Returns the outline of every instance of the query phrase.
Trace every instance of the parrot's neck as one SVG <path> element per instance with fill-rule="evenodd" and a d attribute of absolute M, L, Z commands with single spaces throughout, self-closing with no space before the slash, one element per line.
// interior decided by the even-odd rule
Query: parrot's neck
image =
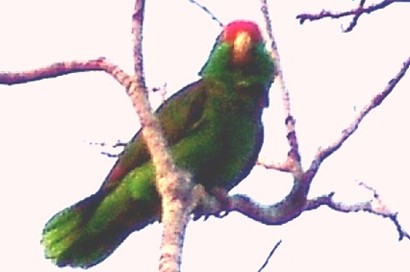
<path fill-rule="evenodd" d="M 233 87 L 241 86 L 244 87 L 249 87 L 256 84 L 270 85 L 273 81 L 274 65 L 272 60 L 263 43 L 257 43 L 254 47 L 250 61 L 243 65 L 235 66 L 232 63 L 232 58 L 231 54 L 232 46 L 227 43 L 222 43 L 219 45 L 214 47 L 207 62 L 200 72 L 200 74 L 204 80 L 218 81 L 222 83 L 227 84 Z"/>

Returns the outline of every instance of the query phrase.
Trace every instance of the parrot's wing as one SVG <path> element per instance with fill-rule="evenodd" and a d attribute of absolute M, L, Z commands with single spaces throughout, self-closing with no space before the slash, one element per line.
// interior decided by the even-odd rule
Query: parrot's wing
<path fill-rule="evenodd" d="M 204 112 L 204 107 L 207 94 L 203 81 L 199 80 L 188 85 L 168 99 L 165 103 L 160 106 L 156 112 L 162 127 L 165 138 L 166 137 L 168 145 L 171 146 L 178 142 L 199 124 Z M 130 171 L 146 162 L 150 159 L 150 155 L 143 140 L 141 129 L 131 140 L 120 155 L 101 187 L 104 190 L 112 188 Z"/>

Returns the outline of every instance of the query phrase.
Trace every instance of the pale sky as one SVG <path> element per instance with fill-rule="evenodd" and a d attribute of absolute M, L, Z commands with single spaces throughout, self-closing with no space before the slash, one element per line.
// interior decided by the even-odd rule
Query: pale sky
<path fill-rule="evenodd" d="M 100 186 L 115 160 L 102 155 L 101 151 L 120 152 L 106 147 L 92 146 L 90 142 L 114 144 L 117 140 L 128 141 L 138 129 L 139 124 L 125 91 L 109 76 L 101 72 L 65 76 L 11 87 L 0 85 L 0 155 L 2 196 L 0 200 L 1 226 L 0 231 L 2 271 L 74 271 L 70 268 L 60 269 L 44 258 L 40 240 L 43 227 L 50 217 L 62 209 L 94 193 Z M 403 3 L 395 4 L 384 10 L 362 17 L 353 33 L 342 33 L 341 26 L 348 27 L 349 19 L 319 21 L 300 25 L 295 17 L 302 12 L 317 12 L 322 9 L 343 10 L 353 7 L 359 1 L 307 1 L 296 3 L 270 1 L 273 26 L 281 55 L 285 78 L 291 97 L 304 167 L 308 167 L 318 147 L 332 143 L 366 103 L 386 86 L 409 56 L 410 42 L 408 31 L 410 6 Z M 183 259 L 183 271 L 257 271 L 277 241 L 282 238 L 282 243 L 264 271 L 295 271 L 302 268 L 306 271 L 408 271 L 409 241 L 397 242 L 398 235 L 391 221 L 365 213 L 343 214 L 324 208 L 305 213 L 283 226 L 266 226 L 234 212 L 224 219 L 193 222 L 188 227 Z M 26 70 L 65 60 L 83 60 L 105 56 L 128 72 L 132 70 L 130 23 L 133 1 L 100 1 L 2 0 L 0 4 L 0 71 Z M 349 203 L 367 200 L 370 194 L 356 184 L 362 181 L 375 188 L 393 211 L 397 211 L 402 225 L 410 232 L 410 203 L 408 195 L 408 162 L 410 130 L 408 126 L 410 75 L 406 75 L 383 104 L 367 116 L 353 136 L 323 164 L 313 183 L 309 196 L 313 197 L 335 191 L 337 199 Z M 144 36 L 145 71 L 148 87 L 161 87 L 166 83 L 169 95 L 195 80 L 221 29 L 208 15 L 188 1 L 174 0 L 165 1 L 147 0 Z M 88 271 L 157 271 L 159 245 L 161 233 L 160 224 L 154 224 L 132 235 L 106 260 Z M 291 175 L 257 168 L 232 192 L 247 194 L 264 204 L 274 204 L 287 194 L 291 185 Z M 270 107 L 265 113 L 266 140 L 261 156 L 269 161 L 283 161 L 287 151 L 281 95 L 275 83 L 270 92 Z M 258 1 L 202 1 L 224 24 L 236 19 L 246 19 L 262 22 Z"/>

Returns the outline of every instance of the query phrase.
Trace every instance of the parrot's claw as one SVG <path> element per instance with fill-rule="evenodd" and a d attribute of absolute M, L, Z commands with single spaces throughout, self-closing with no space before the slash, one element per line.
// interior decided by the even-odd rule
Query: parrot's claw
<path fill-rule="evenodd" d="M 214 216 L 218 218 L 222 218 L 228 215 L 230 211 L 230 205 L 231 207 L 230 199 L 228 195 L 228 191 L 223 188 L 217 187 L 212 188 L 210 192 L 203 190 L 202 200 L 196 209 L 193 214 L 193 220 L 197 220 L 202 217 L 204 217 L 204 221 L 208 219 L 210 216 Z"/>

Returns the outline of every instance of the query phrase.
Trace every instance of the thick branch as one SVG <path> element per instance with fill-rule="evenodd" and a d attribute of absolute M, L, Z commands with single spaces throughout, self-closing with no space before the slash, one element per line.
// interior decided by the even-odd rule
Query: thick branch
<path fill-rule="evenodd" d="M 145 1 L 141 0 L 136 0 L 134 12 L 132 19 L 132 29 L 134 48 L 134 57 L 135 79 L 132 85 L 128 90 L 129 95 L 141 120 L 143 137 L 150 152 L 156 171 L 156 186 L 161 196 L 162 210 L 161 220 L 164 226 L 160 254 L 159 270 L 163 272 L 175 272 L 180 271 L 180 267 L 185 229 L 190 218 L 190 214 L 195 205 L 191 193 L 192 186 L 190 180 L 190 175 L 179 170 L 175 166 L 172 158 L 168 151 L 167 144 L 162 132 L 159 122 L 152 113 L 148 100 L 143 71 L 142 38 L 142 29 L 144 18 L 144 7 Z"/>
<path fill-rule="evenodd" d="M 255 220 L 268 225 L 281 225 L 290 221 L 299 216 L 302 212 L 316 209 L 322 206 L 327 206 L 333 210 L 346 213 L 355 212 L 366 212 L 389 219 L 394 223 L 399 235 L 399 240 L 405 238 L 410 239 L 410 235 L 400 224 L 398 220 L 398 213 L 392 212 L 383 202 L 376 190 L 363 183 L 358 184 L 373 192 L 373 198 L 367 201 L 350 205 L 342 202 L 338 202 L 334 201 L 333 197 L 335 193 L 333 193 L 308 200 L 306 198 L 310 184 L 309 180 L 305 180 L 304 183 L 299 182 L 295 184 L 291 192 L 279 203 L 272 205 L 261 205 L 244 195 L 232 195 L 234 196 L 222 195 L 217 196 L 219 202 L 213 201 L 209 201 L 206 209 L 199 211 L 195 215 L 196 220 L 202 215 L 206 215 L 205 219 L 212 215 L 219 217 L 225 216 L 232 211 L 237 211 Z M 305 178 L 310 178 L 307 174 Z"/>
<path fill-rule="evenodd" d="M 200 218 L 200 216 L 205 215 L 205 219 L 211 215 L 222 217 L 232 211 L 240 212 L 248 217 L 267 225 L 281 225 L 292 220 L 298 216 L 303 212 L 305 206 L 310 184 L 309 180 L 302 179 L 301 181 L 295 181 L 292 189 L 288 195 L 281 201 L 272 205 L 261 205 L 250 198 L 248 196 L 239 194 L 231 196 L 224 194 L 218 194 L 215 196 L 218 201 L 212 201 L 212 195 L 211 197 L 211 201 L 208 201 L 206 207 L 196 211 L 194 219 Z"/>

